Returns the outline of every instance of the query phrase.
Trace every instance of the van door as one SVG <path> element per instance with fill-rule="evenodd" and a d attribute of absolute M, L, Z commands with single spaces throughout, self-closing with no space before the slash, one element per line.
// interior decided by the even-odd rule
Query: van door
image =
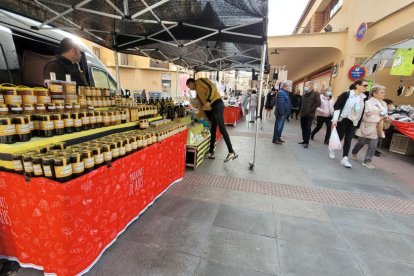
<path fill-rule="evenodd" d="M 17 54 L 12 35 L 12 31 L 8 28 L 0 25 L 0 83 L 4 83 L 21 84 L 21 76 L 19 68 L 19 64 Z"/>

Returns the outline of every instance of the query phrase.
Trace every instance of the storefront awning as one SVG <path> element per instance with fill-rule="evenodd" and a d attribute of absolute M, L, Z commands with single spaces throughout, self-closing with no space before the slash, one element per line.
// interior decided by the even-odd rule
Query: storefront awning
<path fill-rule="evenodd" d="M 196 71 L 241 69 L 251 69 L 260 70 L 260 62 L 261 46 L 266 42 L 268 5 L 268 0 L 217 0 L 213 1 L 203 0 L 52 0 L 2 0 L 1 8 L 16 13 L 20 14 L 41 22 L 30 27 L 36 30 L 50 28 L 58 28 L 75 34 L 103 46 L 120 52 L 150 57 L 161 61 L 170 62 Z"/>

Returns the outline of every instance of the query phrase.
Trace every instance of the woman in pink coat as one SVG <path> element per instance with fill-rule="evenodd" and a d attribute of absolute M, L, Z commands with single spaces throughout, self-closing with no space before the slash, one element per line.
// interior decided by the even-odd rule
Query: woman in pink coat
<path fill-rule="evenodd" d="M 322 128 L 323 124 L 325 124 L 327 129 L 326 132 L 324 142 L 325 144 L 329 144 L 329 140 L 331 132 L 331 122 L 334 109 L 333 107 L 335 102 L 332 95 L 332 91 L 331 87 L 326 87 L 322 92 L 320 96 L 321 98 L 321 103 L 320 107 L 318 107 L 316 111 L 317 119 L 317 125 L 311 134 L 311 140 L 314 140 L 314 137 L 317 132 Z"/>

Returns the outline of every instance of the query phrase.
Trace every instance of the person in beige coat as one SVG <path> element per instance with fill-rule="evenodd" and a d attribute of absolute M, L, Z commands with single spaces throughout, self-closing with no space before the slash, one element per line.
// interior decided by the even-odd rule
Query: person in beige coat
<path fill-rule="evenodd" d="M 374 156 L 376 151 L 379 138 L 384 137 L 383 126 L 383 120 L 387 117 L 388 113 L 387 108 L 387 104 L 382 100 L 385 98 L 386 90 L 385 86 L 378 85 L 374 85 L 371 90 L 371 95 L 370 99 L 365 102 L 365 108 L 364 113 L 362 119 L 361 126 L 357 130 L 355 134 L 358 136 L 358 141 L 352 151 L 351 159 L 357 160 L 357 155 L 359 151 L 363 148 L 365 144 L 368 144 L 368 148 L 362 165 L 370 169 L 375 169 L 371 162 Z"/>

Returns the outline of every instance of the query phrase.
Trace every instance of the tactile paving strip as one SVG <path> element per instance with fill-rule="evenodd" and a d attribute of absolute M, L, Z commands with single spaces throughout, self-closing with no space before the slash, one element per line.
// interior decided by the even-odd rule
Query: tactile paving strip
<path fill-rule="evenodd" d="M 395 197 L 378 196 L 364 193 L 359 193 L 313 187 L 306 187 L 251 180 L 246 179 L 191 172 L 187 172 L 184 178 L 184 182 L 191 184 L 195 184 L 240 191 L 255 193 L 266 194 L 275 196 L 316 202 L 325 204 L 329 204 L 348 207 L 352 207 L 399 213 L 414 214 L 414 200 L 408 200 Z"/>

